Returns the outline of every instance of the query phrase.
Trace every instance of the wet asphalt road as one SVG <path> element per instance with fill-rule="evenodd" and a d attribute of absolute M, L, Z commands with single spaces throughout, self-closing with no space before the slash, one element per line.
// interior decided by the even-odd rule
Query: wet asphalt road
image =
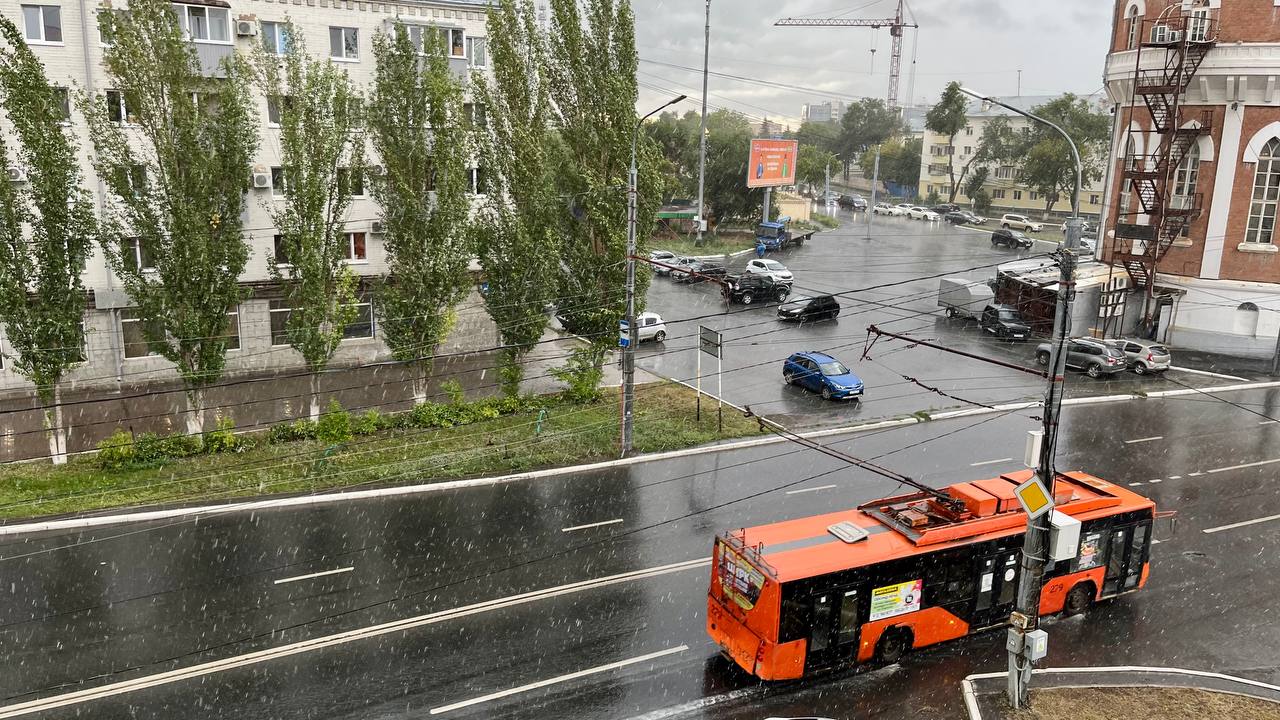
<path fill-rule="evenodd" d="M 848 672 L 795 684 L 761 687 L 720 662 L 703 631 L 708 554 L 716 530 L 828 511 L 890 494 L 893 484 L 792 446 L 776 444 L 562 477 L 315 508 L 278 510 L 6 540 L 0 547 L 0 639 L 8 671 L 0 675 L 1 706 L 98 687 L 105 694 L 27 717 L 60 718 L 754 718 L 814 714 L 837 718 L 959 717 L 958 682 L 966 674 L 1003 668 L 1000 634 L 970 638 L 912 655 L 899 666 L 857 674 Z M 1095 608 L 1090 616 L 1051 623 L 1050 664 L 1168 664 L 1278 681 L 1280 520 L 1204 532 L 1280 514 L 1273 462 L 1279 461 L 1280 417 L 1280 390 L 1198 396 L 1071 407 L 1065 413 L 1060 465 L 1131 484 L 1180 516 L 1176 531 L 1155 548 L 1151 584 L 1141 593 Z M 825 441 L 938 486 L 1015 469 L 1035 411 L 1023 410 L 843 436 Z M 902 373 L 962 378 L 963 391 L 1008 399 L 1039 394 L 1035 380 L 1017 388 L 995 368 L 972 369 L 912 352 L 894 352 L 881 362 Z M 755 370 L 730 400 L 765 403 L 771 394 L 788 417 L 822 411 L 826 423 L 864 409 L 788 394 L 772 365 Z M 905 394 L 899 411 L 883 396 L 868 399 L 866 415 L 888 415 L 924 408 Z M 225 660 L 219 671 L 155 685 L 160 673 Z M 407 618 L 412 626 L 375 634 L 370 628 Z M 285 649 L 295 654 L 255 658 L 249 653 Z M 654 661 L 630 662 L 652 653 L 667 653 Z M 1091 381 L 1073 376 L 1072 386 L 1090 388 Z"/>

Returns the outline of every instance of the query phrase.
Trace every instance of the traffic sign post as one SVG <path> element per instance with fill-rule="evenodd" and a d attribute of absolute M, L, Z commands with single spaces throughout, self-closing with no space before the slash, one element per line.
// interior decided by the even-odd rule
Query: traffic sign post
<path fill-rule="evenodd" d="M 717 359 L 717 411 L 718 431 L 723 432 L 722 367 L 722 333 L 700 325 L 699 332 L 700 351 L 698 355 L 698 380 L 699 408 L 698 419 L 700 420 L 701 355 L 705 353 L 711 355 Z"/>

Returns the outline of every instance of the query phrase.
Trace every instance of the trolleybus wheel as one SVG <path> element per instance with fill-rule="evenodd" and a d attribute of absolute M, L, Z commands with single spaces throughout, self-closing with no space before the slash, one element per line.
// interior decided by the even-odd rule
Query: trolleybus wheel
<path fill-rule="evenodd" d="M 901 657 L 911 646 L 911 631 L 904 629 L 893 628 L 886 631 L 881 637 L 877 645 L 876 656 L 878 660 L 884 664 L 892 664 L 898 661 Z"/>
<path fill-rule="evenodd" d="M 1064 615 L 1071 616 L 1080 614 L 1086 611 L 1092 603 L 1093 597 L 1093 593 L 1092 586 L 1088 583 L 1080 583 L 1073 587 L 1066 597 L 1064 605 Z"/>

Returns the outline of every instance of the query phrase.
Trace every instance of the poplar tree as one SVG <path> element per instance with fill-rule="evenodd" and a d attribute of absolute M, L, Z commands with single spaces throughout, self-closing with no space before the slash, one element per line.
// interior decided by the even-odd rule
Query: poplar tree
<path fill-rule="evenodd" d="M 638 56 L 635 48 L 634 17 L 628 0 L 551 0 L 552 28 L 549 33 L 548 86 L 558 141 L 552 144 L 552 163 L 559 193 L 570 211 L 559 215 L 561 236 L 560 313 L 576 331 L 590 339 L 593 345 L 578 358 L 600 370 L 606 349 L 613 346 L 626 308 L 625 284 L 627 252 L 627 186 L 633 134 L 636 122 Z M 657 148 L 647 134 L 641 133 L 637 147 L 638 175 L 637 250 L 642 253 L 654 223 L 662 184 L 656 170 L 660 160 Z M 636 278 L 637 309 L 642 308 L 651 273 L 639 272 Z"/>
<path fill-rule="evenodd" d="M 949 180 L 948 187 L 948 202 L 953 202 L 959 191 L 960 184 L 955 172 L 955 136 L 968 125 L 968 100 L 961 91 L 959 83 L 953 81 L 947 85 L 936 104 L 926 114 L 926 128 L 933 132 L 947 136 L 947 153 Z"/>
<path fill-rule="evenodd" d="M 411 364 L 414 374 L 414 396 L 419 401 L 426 399 L 426 382 L 434 349 L 447 337 L 456 319 L 455 308 L 471 285 L 467 271 L 472 255 L 468 167 L 471 157 L 461 82 L 450 69 L 443 37 L 433 31 L 422 34 L 423 56 L 403 24 L 396 23 L 390 35 L 380 33 L 374 38 L 375 76 L 368 114 L 369 135 L 384 171 L 372 179 L 373 192 L 380 205 L 389 274 L 379 284 L 377 308 L 385 340 L 397 360 Z"/>
<path fill-rule="evenodd" d="M 487 45 L 493 78 L 475 77 L 475 97 L 485 110 L 488 125 L 476 128 L 482 166 L 489 172 L 488 201 L 480 210 L 476 221 L 477 254 L 488 285 L 485 300 L 504 342 L 499 371 L 505 393 L 517 395 L 523 374 L 521 358 L 540 340 L 547 324 L 545 306 L 556 297 L 559 243 L 556 224 L 558 211 L 548 151 L 549 133 L 549 107 L 546 75 L 546 50 L 530 0 L 502 0 L 488 15 Z"/>
<path fill-rule="evenodd" d="M 291 23 L 286 25 L 287 50 L 283 58 L 258 50 L 259 85 L 278 111 L 285 202 L 266 206 L 278 231 L 283 262 L 274 257 L 268 262 L 271 275 L 281 283 L 284 297 L 290 310 L 286 326 L 289 344 L 302 355 L 310 374 L 310 414 L 313 419 L 320 417 L 319 376 L 332 358 L 348 325 L 355 319 L 357 279 L 347 263 L 346 217 L 355 184 L 365 177 L 364 147 L 365 139 L 361 123 L 362 102 L 345 71 L 327 60 L 319 60 L 309 56 L 302 36 Z"/>
<path fill-rule="evenodd" d="M 44 426 L 49 435 L 50 455 L 56 465 L 67 462 L 66 432 L 63 426 L 58 384 L 69 369 L 83 360 L 85 293 L 81 277 L 97 231 L 92 202 L 83 187 L 76 144 L 62 124 L 69 107 L 65 89 L 59 91 L 51 86 L 40 62 L 29 49 L 17 27 L 6 17 L 0 14 L 0 101 L 17 140 L 16 155 L 26 173 L 26 183 L 21 186 L 8 182 L 9 156 L 4 137 L 0 134 L 0 321 L 5 325 L 10 343 L 17 353 L 13 368 L 33 383 L 44 409 Z M 22 232 L 24 222 L 30 227 L 29 237 Z"/>
<path fill-rule="evenodd" d="M 223 376 L 227 346 L 228 314 L 249 294 L 238 282 L 249 257 L 242 220 L 251 178 L 251 165 L 258 146 L 258 119 L 250 97 L 251 73 L 246 63 L 232 55 L 207 74 L 167 0 L 131 0 L 128 11 L 107 14 L 111 39 L 103 58 L 110 86 L 121 93 L 128 124 L 117 121 L 106 97 L 81 99 L 95 150 L 94 167 L 112 196 L 107 199 L 101 245 L 110 265 L 135 304 L 149 349 L 174 363 L 187 389 L 189 404 L 187 428 L 192 435 L 203 431 L 203 390 Z M 133 241 L 147 250 L 154 268 L 133 262 Z"/>

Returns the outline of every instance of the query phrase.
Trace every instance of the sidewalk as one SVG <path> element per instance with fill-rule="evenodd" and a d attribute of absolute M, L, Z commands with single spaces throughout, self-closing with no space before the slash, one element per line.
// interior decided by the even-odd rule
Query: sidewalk
<path fill-rule="evenodd" d="M 1217 717 L 1203 705 L 1215 701 L 1216 694 L 1232 714 L 1219 716 L 1225 718 L 1280 718 L 1280 686 L 1217 673 L 1176 668 L 1148 667 L 1088 667 L 1035 670 L 1032 685 L 1033 712 L 1015 712 L 1009 708 L 1006 696 L 1007 673 L 988 673 L 970 676 L 961 683 L 969 720 L 1033 720 L 1059 717 L 1058 709 L 1066 706 L 1071 717 L 1082 718 L 1086 706 L 1115 720 L 1134 718 L 1166 718 L 1180 705 L 1187 708 L 1187 718 Z M 1114 693 L 1097 692 L 1106 689 L 1141 689 L 1146 692 Z M 1175 709 L 1156 710 L 1155 706 L 1163 702 Z M 1208 695 L 1184 691 L 1204 691 Z M 1042 702 L 1036 703 L 1038 693 Z"/>

